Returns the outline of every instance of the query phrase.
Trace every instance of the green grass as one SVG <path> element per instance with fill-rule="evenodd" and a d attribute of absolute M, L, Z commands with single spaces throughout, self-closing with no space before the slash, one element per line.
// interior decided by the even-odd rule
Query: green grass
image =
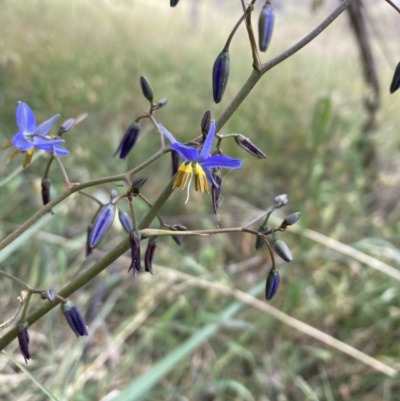
<path fill-rule="evenodd" d="M 208 238 L 187 238 L 180 248 L 169 238 L 162 239 L 157 250 L 155 274 L 134 279 L 127 273 L 129 258 L 121 258 L 71 298 L 87 316 L 90 339 L 76 339 L 57 309 L 30 328 L 32 360 L 26 368 L 59 400 L 79 401 L 96 400 L 149 376 L 150 369 L 170 363 L 159 377 L 150 375 L 151 388 L 143 400 L 237 400 L 248 399 L 263 400 L 398 400 L 399 383 L 293 329 L 248 304 L 221 324 L 223 312 L 236 302 L 234 298 L 172 276 L 162 266 L 246 291 L 264 281 L 270 264 L 267 250 L 260 251 L 261 260 L 254 264 L 254 238 L 235 234 Z M 32 0 L 25 2 L 3 1 L 0 17 L 1 36 L 0 45 L 0 143 L 6 142 L 16 131 L 14 116 L 16 101 L 23 100 L 33 108 L 40 122 L 58 112 L 66 119 L 88 111 L 89 117 L 66 136 L 66 145 L 72 154 L 63 161 L 73 183 L 120 173 L 140 163 L 158 149 L 158 137 L 150 126 L 126 161 L 111 158 L 126 128 L 147 106 L 139 89 L 139 75 L 146 75 L 152 83 L 157 98 L 168 97 L 168 105 L 157 118 L 182 141 L 200 134 L 200 119 L 209 108 L 216 119 L 244 83 L 251 71 L 251 58 L 244 27 L 232 43 L 231 78 L 221 105 L 212 104 L 211 67 L 236 19 L 240 16 L 239 2 L 219 11 L 207 0 L 200 10 L 198 29 L 192 29 L 185 0 L 172 10 L 166 0 L 105 2 Z M 220 224 L 212 214 L 210 197 L 192 192 L 190 202 L 184 207 L 185 193 L 177 190 L 161 212 L 169 223 L 182 223 L 192 229 L 234 225 L 252 219 L 252 207 L 267 208 L 277 194 L 288 193 L 290 202 L 283 214 L 302 211 L 301 225 L 355 246 L 398 268 L 400 210 L 397 201 L 398 96 L 387 96 L 392 70 L 378 57 L 384 94 L 374 141 L 379 159 L 372 193 L 364 191 L 369 177 L 362 167 L 356 144 L 364 118 L 362 99 L 365 91 L 354 45 L 344 16 L 311 45 L 267 74 L 221 131 L 243 133 L 267 153 L 267 160 L 256 160 L 232 143 L 223 146 L 225 154 L 244 159 L 243 169 L 225 175 Z M 294 233 L 281 235 L 294 254 L 294 262 L 281 266 L 281 286 L 272 306 L 329 334 L 398 369 L 399 365 L 398 337 L 400 333 L 399 286 L 396 281 L 352 259 Z M 101 256 L 84 259 L 85 231 L 97 207 L 88 199 L 76 195 L 36 233 L 0 263 L 2 268 L 38 287 L 58 289 Z M 1 239 L 40 208 L 40 183 L 47 157 L 42 157 L 0 188 L 0 235 Z M 287 5 L 287 14 L 278 13 L 272 46 L 263 61 L 287 48 L 324 18 L 324 9 L 313 15 L 291 11 Z M 44 400 L 43 392 L 5 356 L 0 354 L 0 400 Z M 153 202 L 170 175 L 169 156 L 165 156 L 143 172 L 150 177 L 142 192 Z M 0 303 L 5 321 L 15 309 L 20 288 L 2 278 Z M 0 181 L 20 165 L 22 157 L 7 164 L 8 151 L 0 152 Z M 99 249 L 109 251 L 125 237 L 116 224 Z M 219 328 L 188 351 L 184 346 L 213 324 Z M 88 190 L 95 196 L 107 197 L 112 188 L 123 194 L 124 189 L 112 184 Z M 54 194 L 63 191 L 62 176 L 54 164 L 51 172 Z M 22 362 L 16 341 L 6 350 Z M 139 218 L 148 208 L 137 204 Z M 247 261 L 241 269 L 233 270 L 232 265 Z M 387 42 L 394 51 L 397 43 Z"/>

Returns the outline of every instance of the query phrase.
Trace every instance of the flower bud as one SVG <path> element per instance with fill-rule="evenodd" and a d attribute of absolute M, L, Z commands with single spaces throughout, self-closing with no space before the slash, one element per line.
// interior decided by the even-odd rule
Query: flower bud
<path fill-rule="evenodd" d="M 160 109 L 166 106 L 168 102 L 168 99 L 166 98 L 162 98 L 162 99 L 158 101 L 156 105 L 157 109 Z"/>
<path fill-rule="evenodd" d="M 266 158 L 266 155 L 257 147 L 247 138 L 240 134 L 235 137 L 236 142 L 238 145 L 249 153 L 257 158 L 261 159 Z"/>
<path fill-rule="evenodd" d="M 115 204 L 109 203 L 101 208 L 97 214 L 93 223 L 93 227 L 90 231 L 89 238 L 90 236 L 89 243 L 89 248 L 95 248 L 100 242 L 104 237 L 112 225 L 115 216 L 116 208 Z"/>
<path fill-rule="evenodd" d="M 125 159 L 135 144 L 138 138 L 140 131 L 140 125 L 139 123 L 135 121 L 130 126 L 125 133 L 115 153 L 114 152 L 114 157 L 118 154 L 121 159 Z"/>
<path fill-rule="evenodd" d="M 79 339 L 80 336 L 88 336 L 87 328 L 82 315 L 78 308 L 70 301 L 68 299 L 67 302 L 61 305 L 62 311 L 70 327 Z"/>
<path fill-rule="evenodd" d="M 258 250 L 264 245 L 264 241 L 262 237 L 257 235 L 255 245 L 255 249 Z M 269 227 L 266 225 L 262 225 L 256 230 L 261 233 L 265 233 L 269 231 Z"/>
<path fill-rule="evenodd" d="M 130 218 L 128 214 L 124 211 L 120 209 L 118 209 L 118 214 L 119 220 L 122 226 L 127 233 L 130 234 L 132 230 L 132 226 Z"/>
<path fill-rule="evenodd" d="M 283 194 L 276 197 L 275 196 L 274 205 L 276 209 L 278 209 L 284 206 L 288 203 L 288 198 L 286 194 Z"/>
<path fill-rule="evenodd" d="M 266 282 L 265 296 L 268 301 L 272 299 L 276 293 L 278 289 L 280 281 L 279 273 L 275 268 L 271 269 L 268 275 Z"/>
<path fill-rule="evenodd" d="M 300 212 L 296 212 L 287 216 L 283 221 L 281 225 L 281 228 L 285 228 L 294 224 L 300 219 L 301 215 L 301 213 Z"/>
<path fill-rule="evenodd" d="M 43 178 L 41 184 L 41 193 L 42 197 L 43 205 L 45 205 L 49 203 L 51 199 L 50 193 L 51 185 L 51 180 L 48 178 Z"/>
<path fill-rule="evenodd" d="M 210 111 L 206 111 L 202 119 L 201 126 L 202 133 L 203 135 L 203 139 L 205 140 L 210 127 L 211 119 L 211 113 Z"/>
<path fill-rule="evenodd" d="M 153 274 L 152 267 L 152 263 L 157 245 L 157 238 L 155 237 L 151 237 L 148 242 L 148 245 L 145 254 L 145 259 L 144 257 L 145 265 L 145 271 L 150 273 Z"/>
<path fill-rule="evenodd" d="M 67 120 L 60 126 L 58 133 L 59 138 L 60 137 L 65 133 L 69 131 L 74 125 L 75 123 L 75 119 L 73 118 L 71 118 Z"/>
<path fill-rule="evenodd" d="M 175 231 L 187 231 L 187 227 L 183 225 L 179 224 L 175 225 L 170 228 Z M 182 244 L 183 240 L 183 236 L 179 235 L 177 236 L 172 236 L 172 238 L 179 246 Z"/>
<path fill-rule="evenodd" d="M 214 180 L 217 185 L 212 184 L 211 192 L 213 207 L 214 213 L 219 216 L 219 202 L 222 184 L 222 177 L 220 172 L 219 169 L 213 169 L 212 174 L 212 176 Z"/>
<path fill-rule="evenodd" d="M 54 302 L 55 300 L 55 295 L 53 290 L 49 289 L 44 291 L 41 293 L 41 298 L 44 300 L 48 300 L 50 302 Z"/>
<path fill-rule="evenodd" d="M 153 90 L 149 81 L 145 76 L 141 76 L 140 79 L 140 83 L 143 95 L 151 104 L 153 100 Z"/>
<path fill-rule="evenodd" d="M 179 2 L 179 0 L 170 0 L 170 5 L 171 7 L 175 7 Z"/>
<path fill-rule="evenodd" d="M 274 21 L 275 17 L 273 8 L 268 0 L 267 2 L 263 7 L 260 14 L 258 27 L 259 35 L 259 47 L 260 51 L 265 52 L 269 46 L 272 35 L 274 25 Z"/>
<path fill-rule="evenodd" d="M 92 252 L 92 248 L 90 246 L 90 241 L 91 231 L 93 227 L 93 225 L 92 223 L 88 226 L 87 231 L 86 248 L 86 257 L 88 257 Z"/>
<path fill-rule="evenodd" d="M 134 276 L 137 277 L 138 272 L 142 271 L 140 256 L 140 243 L 141 235 L 140 231 L 132 232 L 134 231 L 131 231 L 129 239 L 130 239 L 131 255 L 131 264 L 128 270 L 128 273 L 132 268 L 134 271 Z"/>
<path fill-rule="evenodd" d="M 27 363 L 29 359 L 32 359 L 32 357 L 29 350 L 29 338 L 28 329 L 27 331 L 29 324 L 26 322 L 18 322 L 16 326 L 17 328 L 17 333 L 20 351 L 26 363 Z"/>
<path fill-rule="evenodd" d="M 179 167 L 179 154 L 175 150 L 171 150 L 171 158 L 172 170 L 171 177 L 175 176 L 178 171 Z"/>
<path fill-rule="evenodd" d="M 230 68 L 230 56 L 229 51 L 222 51 L 218 56 L 214 64 L 213 69 L 213 81 L 212 79 L 213 87 L 213 94 L 214 102 L 218 104 L 222 99 L 224 92 L 226 88 L 229 76 Z"/>
<path fill-rule="evenodd" d="M 390 88 L 390 92 L 391 94 L 395 92 L 396 90 L 400 88 L 400 62 L 399 62 L 395 70 L 393 78 L 391 84 Z"/>
<path fill-rule="evenodd" d="M 292 260 L 292 256 L 290 250 L 286 244 L 281 240 L 278 239 L 274 241 L 274 243 L 273 247 L 275 251 L 284 261 L 289 262 Z"/>
<path fill-rule="evenodd" d="M 118 194 L 116 190 L 114 189 L 113 189 L 110 194 L 110 201 L 111 201 L 116 198 Z"/>
<path fill-rule="evenodd" d="M 140 188 L 146 183 L 148 178 L 145 176 L 141 176 L 134 180 L 134 181 L 132 184 L 131 189 L 132 193 L 137 195 L 138 194 L 140 193 Z"/>

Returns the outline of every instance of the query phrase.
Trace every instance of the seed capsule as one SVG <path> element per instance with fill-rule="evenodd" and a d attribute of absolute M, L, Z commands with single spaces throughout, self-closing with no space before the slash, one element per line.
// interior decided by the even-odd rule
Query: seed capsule
<path fill-rule="evenodd" d="M 109 203 L 101 208 L 96 217 L 93 223 L 92 229 L 90 230 L 89 239 L 89 247 L 94 248 L 97 246 L 107 233 L 111 227 L 114 220 L 116 209 L 116 205 Z"/>
<path fill-rule="evenodd" d="M 140 79 L 140 81 L 142 92 L 145 98 L 151 103 L 152 103 L 153 99 L 153 90 L 149 81 L 145 76 L 141 76 Z"/>
<path fill-rule="evenodd" d="M 391 94 L 395 92 L 396 90 L 400 88 L 400 62 L 399 62 L 395 70 L 393 78 L 391 84 L 390 88 L 390 92 Z"/>
<path fill-rule="evenodd" d="M 114 152 L 114 157 L 118 154 L 121 159 L 125 159 L 134 146 L 139 136 L 140 130 L 140 124 L 137 122 L 133 122 L 130 126 L 125 133 L 115 153 Z"/>
<path fill-rule="evenodd" d="M 229 76 L 230 68 L 230 56 L 229 51 L 222 51 L 218 56 L 214 64 L 213 69 L 213 94 L 214 102 L 218 104 L 221 101 L 226 88 Z"/>
<path fill-rule="evenodd" d="M 277 239 L 279 240 L 275 240 L 274 243 L 273 247 L 275 251 L 284 261 L 289 262 L 292 260 L 292 256 L 290 250 L 286 244 L 281 240 Z"/>
<path fill-rule="evenodd" d="M 129 237 L 130 241 L 131 251 L 131 264 L 128 270 L 128 272 L 133 269 L 134 271 L 134 276 L 137 277 L 138 272 L 142 271 L 140 256 L 140 243 L 141 235 L 140 231 L 136 231 L 138 232 L 131 232 Z"/>
<path fill-rule="evenodd" d="M 260 14 L 258 27 L 259 31 L 259 47 L 260 51 L 265 52 L 267 49 L 270 43 L 272 35 L 274 25 L 274 21 L 275 17 L 273 8 L 268 0 L 267 3 L 264 5 Z"/>
<path fill-rule="evenodd" d="M 51 199 L 50 193 L 51 185 L 51 180 L 48 178 L 43 178 L 41 184 L 41 189 L 42 187 L 41 193 L 42 197 L 43 205 L 45 205 L 49 203 Z"/>
<path fill-rule="evenodd" d="M 268 301 L 272 299 L 276 293 L 278 289 L 280 281 L 279 272 L 275 269 L 271 269 L 268 275 L 266 282 L 266 287 L 265 292 L 266 298 Z"/>
<path fill-rule="evenodd" d="M 240 134 L 235 137 L 235 139 L 236 143 L 243 149 L 247 151 L 249 153 L 257 158 L 261 159 L 266 158 L 266 155 L 256 146 L 250 141 L 250 139 Z"/>

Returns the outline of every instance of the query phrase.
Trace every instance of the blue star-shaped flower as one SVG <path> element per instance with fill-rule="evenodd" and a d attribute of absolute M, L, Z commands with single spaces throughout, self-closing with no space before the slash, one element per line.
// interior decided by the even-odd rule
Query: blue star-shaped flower
<path fill-rule="evenodd" d="M 159 124 L 159 128 L 171 143 L 171 149 L 175 150 L 185 160 L 179 168 L 173 184 L 173 188 L 178 187 L 185 189 L 187 185 L 190 181 L 194 172 L 195 178 L 195 187 L 196 191 L 205 192 L 209 192 L 209 186 L 208 181 L 218 188 L 218 186 L 212 176 L 211 171 L 212 168 L 227 168 L 234 169 L 242 167 L 242 161 L 238 159 L 234 159 L 226 156 L 218 155 L 210 156 L 214 138 L 216 133 L 216 123 L 212 121 L 206 138 L 200 151 L 177 141 L 167 129 Z"/>
<path fill-rule="evenodd" d="M 48 133 L 60 116 L 61 115 L 55 115 L 38 126 L 36 126 L 36 119 L 34 114 L 30 107 L 25 103 L 19 101 L 16 110 L 16 121 L 19 131 L 13 137 L 2 149 L 6 149 L 12 146 L 16 148 L 6 161 L 9 162 L 15 158 L 20 152 L 26 152 L 26 156 L 23 165 L 24 169 L 30 163 L 35 149 L 43 150 L 58 156 L 65 156 L 69 155 L 69 151 L 59 146 L 65 141 L 62 139 L 54 139 L 51 137 L 47 136 Z"/>

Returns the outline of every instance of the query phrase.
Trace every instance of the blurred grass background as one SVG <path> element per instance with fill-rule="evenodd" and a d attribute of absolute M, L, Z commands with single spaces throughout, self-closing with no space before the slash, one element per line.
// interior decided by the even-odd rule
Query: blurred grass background
<path fill-rule="evenodd" d="M 160 377 L 142 399 L 151 400 L 399 400 L 399 380 L 392 379 L 292 329 L 247 304 L 227 315 L 235 298 L 205 288 L 170 269 L 247 292 L 255 288 L 262 300 L 260 289 L 270 267 L 268 252 L 254 250 L 254 239 L 246 234 L 187 239 L 180 248 L 170 238 L 159 241 L 153 277 L 143 273 L 136 279 L 127 274 L 129 259 L 123 257 L 71 298 L 86 315 L 91 337 L 77 341 L 57 309 L 30 328 L 32 360 L 27 367 L 59 400 L 107 400 L 134 380 L 141 384 L 152 381 L 145 374 L 164 360 L 171 369 Z M 16 131 L 14 108 L 20 99 L 31 106 L 40 122 L 59 112 L 63 120 L 88 111 L 89 117 L 66 136 L 66 146 L 73 153 L 63 161 L 73 183 L 121 173 L 141 162 L 157 150 L 159 138 L 150 125 L 126 161 L 111 158 L 126 128 L 148 106 L 140 93 L 139 75 L 146 75 L 152 83 L 157 98 L 168 97 L 169 105 L 156 116 L 179 140 L 189 140 L 200 133 L 200 120 L 208 108 L 216 119 L 245 82 L 251 70 L 251 56 L 244 27 L 240 28 L 231 46 L 231 77 L 222 103 L 212 104 L 211 68 L 240 12 L 239 1 L 201 1 L 194 21 L 190 2 L 183 0 L 172 10 L 167 0 L 83 1 L 37 1 L 15 2 L 7 0 L 0 5 L 0 143 L 5 143 Z M 383 92 L 378 128 L 373 139 L 378 156 L 372 192 L 364 190 L 371 173 L 364 170 L 356 144 L 364 118 L 362 103 L 365 89 L 358 59 L 358 52 L 344 15 L 306 48 L 267 74 L 220 133 L 242 132 L 268 154 L 266 160 L 256 160 L 232 143 L 224 145 L 225 154 L 244 159 L 244 167 L 225 176 L 220 223 L 213 214 L 210 197 L 192 192 L 190 202 L 184 206 L 186 192 L 176 191 L 161 212 L 168 222 L 185 224 L 189 229 L 237 225 L 252 219 L 255 208 L 267 209 L 279 193 L 287 193 L 290 201 L 282 215 L 301 210 L 300 225 L 320 232 L 379 258 L 397 268 L 400 262 L 400 209 L 397 204 L 399 183 L 399 95 L 389 97 L 388 88 L 399 52 L 399 16 L 383 2 L 368 2 L 372 19 L 382 34 L 373 41 Z M 290 231 L 282 236 L 294 255 L 293 263 L 281 266 L 281 286 L 271 305 L 329 334 L 398 369 L 400 324 L 399 285 L 394 279 Z M 81 195 L 68 200 L 39 232 L 1 263 L 1 267 L 36 287 L 57 289 L 120 242 L 125 234 L 117 223 L 93 257 L 85 260 L 84 247 L 86 229 L 97 206 Z M 0 189 L 0 233 L 3 237 L 40 208 L 40 182 L 47 162 L 43 156 Z M 264 61 L 280 53 L 316 26 L 337 2 L 328 0 L 315 14 L 310 12 L 311 2 L 286 1 L 277 13 L 273 40 Z M 2 354 L 0 358 L 0 400 L 47 400 L 39 388 Z M 168 155 L 142 172 L 150 178 L 142 193 L 154 201 L 171 172 Z M 20 289 L 1 279 L 2 322 L 12 315 Z M 204 341 L 178 361 L 169 357 L 190 339 L 204 335 Z M 6 165 L 7 151 L 0 152 L 0 178 L 6 177 L 22 163 L 22 157 Z M 89 190 L 94 195 L 106 200 L 111 188 L 123 193 L 124 189 L 112 184 Z M 57 165 L 52 166 L 53 196 L 64 189 Z M 382 40 L 387 45 L 392 62 L 382 55 Z M 7 348 L 20 361 L 17 342 Z M 138 202 L 137 213 L 142 216 L 148 209 Z"/>

